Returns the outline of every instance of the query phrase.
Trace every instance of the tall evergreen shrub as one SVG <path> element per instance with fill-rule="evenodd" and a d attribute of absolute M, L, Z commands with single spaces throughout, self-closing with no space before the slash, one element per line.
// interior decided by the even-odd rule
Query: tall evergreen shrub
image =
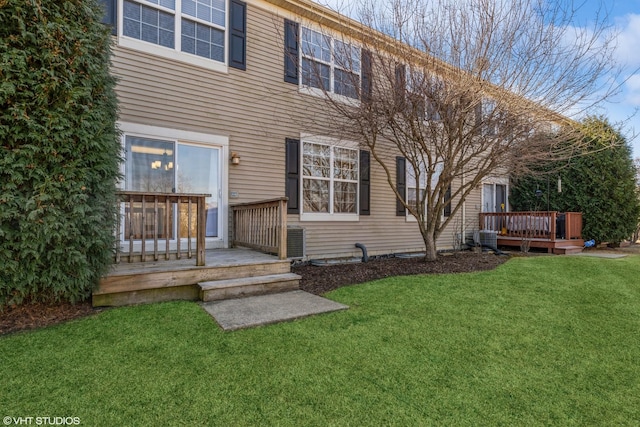
<path fill-rule="evenodd" d="M 119 169 L 120 149 L 115 125 L 117 109 L 113 77 L 109 74 L 110 54 L 110 30 L 100 23 L 102 12 L 94 0 L 0 0 L 0 307 L 26 299 L 79 301 L 86 298 L 110 264 L 115 216 L 114 191 Z"/>
<path fill-rule="evenodd" d="M 639 222 L 640 210 L 636 185 L 636 170 L 633 162 L 631 150 L 623 135 L 604 118 L 592 117 L 585 120 L 584 126 L 604 130 L 605 139 L 601 134 L 585 141 L 586 154 L 578 155 L 566 162 L 550 164 L 541 170 L 539 175 L 520 178 L 512 187 L 510 201 L 514 209 L 523 211 L 538 210 L 572 211 L 583 213 L 583 237 L 601 242 L 619 243 L 632 236 Z M 557 192 L 557 180 L 560 176 L 562 183 L 562 193 Z M 612 138 L 617 144 L 612 147 L 608 146 Z"/>

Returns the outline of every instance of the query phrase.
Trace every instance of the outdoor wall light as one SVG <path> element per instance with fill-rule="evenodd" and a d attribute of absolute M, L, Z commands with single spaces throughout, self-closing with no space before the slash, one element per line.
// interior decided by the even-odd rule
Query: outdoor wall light
<path fill-rule="evenodd" d="M 234 165 L 239 165 L 241 157 L 236 152 L 232 152 L 231 155 L 231 164 Z"/>

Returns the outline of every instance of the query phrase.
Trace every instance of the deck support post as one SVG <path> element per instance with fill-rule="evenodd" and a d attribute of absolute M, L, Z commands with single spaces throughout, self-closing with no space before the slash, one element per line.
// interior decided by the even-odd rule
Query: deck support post
<path fill-rule="evenodd" d="M 279 220 L 279 226 L 278 249 L 278 253 L 279 259 L 283 260 L 287 258 L 287 226 L 286 207 L 287 199 L 281 199 L 279 202 L 278 212 Z"/>
<path fill-rule="evenodd" d="M 206 220 L 205 201 L 204 197 L 197 198 L 197 213 L 198 217 L 197 222 L 197 236 L 196 243 L 197 241 L 196 256 L 196 266 L 205 266 L 205 248 L 206 228 L 205 224 Z"/>

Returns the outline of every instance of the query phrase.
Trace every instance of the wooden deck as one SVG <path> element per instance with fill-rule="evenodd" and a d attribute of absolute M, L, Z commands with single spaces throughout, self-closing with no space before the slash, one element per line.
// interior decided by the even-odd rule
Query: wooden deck
<path fill-rule="evenodd" d="M 210 290 L 218 287 L 226 289 L 221 293 L 229 297 L 235 297 L 261 293 L 275 292 L 283 289 L 297 288 L 298 282 L 290 273 L 290 262 L 274 256 L 243 248 L 207 250 L 205 254 L 205 265 L 201 266 L 194 265 L 193 259 L 186 259 L 151 262 L 118 263 L 114 265 L 112 271 L 100 281 L 99 287 L 93 294 L 93 306 L 114 306 L 173 300 L 197 300 L 203 298 L 201 283 Z M 234 287 L 233 281 L 237 281 L 238 287 Z"/>
<path fill-rule="evenodd" d="M 290 263 L 287 259 L 286 198 L 282 198 L 241 204 L 233 206 L 231 245 L 243 247 L 232 249 L 205 250 L 207 212 L 206 201 L 208 194 L 172 193 L 151 193 L 132 191 L 120 191 L 118 203 L 121 214 L 116 242 L 113 268 L 100 282 L 92 297 L 93 306 L 113 306 L 172 300 L 213 300 L 276 292 L 298 288 L 300 277 L 290 272 Z"/>
<path fill-rule="evenodd" d="M 584 239 L 559 239 L 553 240 L 542 238 L 532 238 L 528 240 L 529 247 L 534 248 L 540 248 L 547 249 L 548 253 L 561 254 L 566 254 L 581 253 L 584 245 Z M 498 246 L 515 247 L 520 247 L 524 240 L 520 237 L 498 236 L 497 241 Z"/>
<path fill-rule="evenodd" d="M 495 233 L 498 246 L 521 247 L 527 245 L 531 248 L 545 248 L 549 253 L 560 254 L 580 253 L 585 243 L 581 236 L 582 226 L 582 213 L 575 212 L 534 211 L 536 212 L 515 212 L 481 213 L 479 219 L 481 232 L 488 233 Z"/>

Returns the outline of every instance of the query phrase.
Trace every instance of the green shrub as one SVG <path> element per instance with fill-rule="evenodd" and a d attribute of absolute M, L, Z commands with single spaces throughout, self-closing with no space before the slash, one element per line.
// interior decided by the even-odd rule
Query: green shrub
<path fill-rule="evenodd" d="M 587 154 L 578 155 L 567 161 L 550 164 L 541 170 L 539 175 L 520 178 L 511 189 L 510 201 L 514 210 L 546 210 L 583 213 L 583 237 L 601 242 L 618 243 L 632 236 L 639 221 L 640 207 L 636 190 L 636 171 L 632 158 L 631 149 L 623 136 L 604 119 L 592 117 L 585 120 L 584 125 L 605 129 L 605 135 L 612 135 L 604 142 L 602 137 L 595 137 L 586 141 L 585 148 Z M 557 192 L 557 180 L 559 176 L 562 180 L 562 193 Z M 616 143 L 614 147 L 608 146 L 611 136 Z M 535 197 L 536 189 L 541 191 L 540 196 Z"/>
<path fill-rule="evenodd" d="M 110 30 L 100 23 L 101 10 L 93 0 L 0 0 L 0 306 L 19 302 L 25 298 L 39 300 L 62 299 L 76 301 L 86 298 L 110 264 L 115 216 L 114 191 L 119 172 L 120 148 L 115 124 L 117 109 L 113 77 L 109 74 L 110 54 Z"/>

